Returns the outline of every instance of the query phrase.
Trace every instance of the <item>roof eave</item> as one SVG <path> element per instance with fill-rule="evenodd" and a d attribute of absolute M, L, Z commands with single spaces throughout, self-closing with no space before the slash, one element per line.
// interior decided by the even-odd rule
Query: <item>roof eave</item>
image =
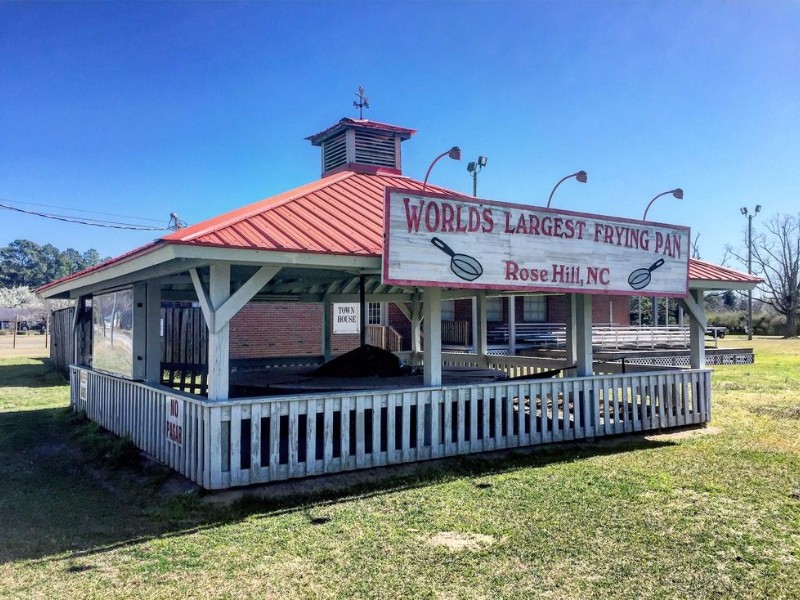
<path fill-rule="evenodd" d="M 689 285 L 690 289 L 695 289 L 707 291 L 725 291 L 730 290 L 734 291 L 741 290 L 753 290 L 758 286 L 759 282 L 728 281 L 721 280 L 689 279 Z"/>

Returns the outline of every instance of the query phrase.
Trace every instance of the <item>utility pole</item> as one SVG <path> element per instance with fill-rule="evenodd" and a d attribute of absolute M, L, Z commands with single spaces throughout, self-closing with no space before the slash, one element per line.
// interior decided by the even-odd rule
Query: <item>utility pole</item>
<path fill-rule="evenodd" d="M 748 274 L 752 274 L 752 223 L 753 217 L 759 213 L 761 209 L 761 205 L 757 204 L 754 209 L 754 211 L 751 215 L 746 207 L 742 207 L 740 211 L 748 220 L 747 246 L 748 250 Z M 753 334 L 752 303 L 752 290 L 748 290 L 747 330 L 748 340 L 752 340 Z"/>

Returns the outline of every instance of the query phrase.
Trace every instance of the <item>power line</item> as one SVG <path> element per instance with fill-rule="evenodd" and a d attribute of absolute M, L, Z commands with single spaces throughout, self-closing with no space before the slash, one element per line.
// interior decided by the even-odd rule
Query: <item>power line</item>
<path fill-rule="evenodd" d="M 110 221 L 104 221 L 93 219 L 81 219 L 67 215 L 59 215 L 27 210 L 12 206 L 0 203 L 0 208 L 40 217 L 64 222 L 118 229 L 145 231 L 163 231 L 168 229 L 168 227 L 153 227 Z"/>
<path fill-rule="evenodd" d="M 106 216 L 110 216 L 122 218 L 161 223 L 163 220 L 111 213 L 74 208 L 63 206 L 40 203 L 28 202 L 5 199 L 0 199 L 0 202 L 6 203 L 17 204 L 28 206 L 37 206 L 47 208 L 61 209 L 76 212 Z"/>

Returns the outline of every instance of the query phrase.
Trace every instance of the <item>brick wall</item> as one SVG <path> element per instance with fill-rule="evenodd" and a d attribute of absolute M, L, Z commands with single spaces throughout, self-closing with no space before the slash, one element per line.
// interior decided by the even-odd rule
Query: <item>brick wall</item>
<path fill-rule="evenodd" d="M 252 303 L 245 306 L 231 321 L 230 346 L 230 355 L 233 359 L 317 355 L 322 353 L 322 305 L 311 303 Z M 593 296 L 593 323 L 608 323 L 610 310 L 615 324 L 629 325 L 629 300 L 627 296 L 598 296 Z M 410 349 L 410 322 L 392 302 L 388 308 L 389 323 L 403 336 L 403 349 Z M 359 346 L 359 335 L 351 335 L 331 334 L 332 353 L 336 356 Z M 548 312 L 548 321 L 564 323 L 565 319 L 565 297 L 561 295 L 547 296 Z M 471 322 L 472 315 L 471 299 L 455 301 L 455 319 Z M 522 298 L 517 298 L 517 315 L 522 315 Z M 503 312 L 507 318 L 507 304 Z"/>
<path fill-rule="evenodd" d="M 230 357 L 234 359 L 239 358 L 255 358 L 289 356 L 319 355 L 322 351 L 321 326 L 322 305 L 313 303 L 249 303 L 231 320 L 230 339 Z"/>
<path fill-rule="evenodd" d="M 612 322 L 617 325 L 630 325 L 629 306 L 629 296 L 596 295 L 592 297 L 592 322 L 605 324 Z M 548 321 L 564 323 L 566 319 L 566 299 L 564 295 L 548 296 Z M 612 320 L 608 321 L 611 315 Z"/>

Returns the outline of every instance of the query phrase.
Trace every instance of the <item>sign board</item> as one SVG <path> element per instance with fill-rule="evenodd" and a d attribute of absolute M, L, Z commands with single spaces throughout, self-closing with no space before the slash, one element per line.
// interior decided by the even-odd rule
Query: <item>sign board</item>
<path fill-rule="evenodd" d="M 81 370 L 79 377 L 79 397 L 80 401 L 85 403 L 88 398 L 88 372 Z"/>
<path fill-rule="evenodd" d="M 688 262 L 690 250 L 690 231 L 688 227 L 505 203 L 387 188 L 384 215 L 386 236 L 383 260 L 383 280 L 384 284 L 466 288 L 600 294 L 650 295 L 685 297 L 688 292 Z"/>
<path fill-rule="evenodd" d="M 181 448 L 183 444 L 184 418 L 184 401 L 178 398 L 167 396 L 166 399 L 167 408 L 166 419 L 166 437 L 168 442 Z"/>
<path fill-rule="evenodd" d="M 360 322 L 361 320 L 359 303 L 333 303 L 333 334 L 356 334 L 360 333 Z"/>

